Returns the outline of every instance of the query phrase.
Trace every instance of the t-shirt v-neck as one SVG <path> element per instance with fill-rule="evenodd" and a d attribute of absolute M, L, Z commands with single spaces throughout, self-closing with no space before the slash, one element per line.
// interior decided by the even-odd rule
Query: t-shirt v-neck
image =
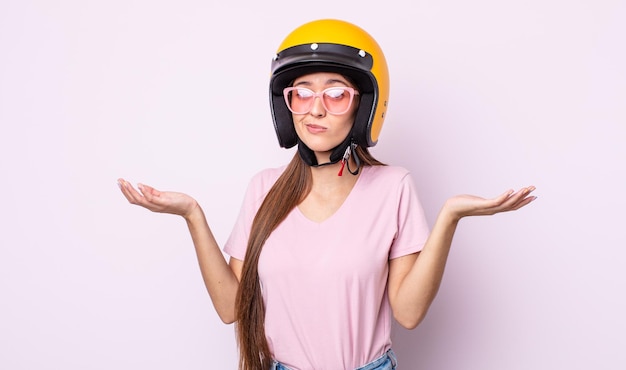
<path fill-rule="evenodd" d="M 358 191 L 360 180 L 363 173 L 368 171 L 370 167 L 364 167 L 361 171 L 361 173 L 354 183 L 352 188 L 347 195 L 340 206 L 330 215 L 323 220 L 319 221 L 313 220 L 304 214 L 304 213 L 299 206 L 296 206 L 293 212 L 316 226 L 322 227 L 324 223 L 328 222 L 332 222 L 332 220 L 337 214 L 341 213 L 344 208 L 349 208 L 350 204 L 349 203 L 353 193 Z"/>

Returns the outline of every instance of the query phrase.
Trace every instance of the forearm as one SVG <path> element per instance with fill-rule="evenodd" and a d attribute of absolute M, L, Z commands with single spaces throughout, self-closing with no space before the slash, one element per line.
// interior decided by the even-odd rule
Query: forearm
<path fill-rule="evenodd" d="M 425 245 L 399 287 L 395 297 L 394 314 L 400 324 L 411 329 L 417 326 L 424 318 L 440 287 L 454 234 L 459 220 L 451 215 L 444 206 L 438 216 Z"/>
<path fill-rule="evenodd" d="M 453 237 L 460 219 L 469 216 L 492 215 L 498 213 L 517 210 L 533 202 L 537 198 L 529 195 L 536 187 L 530 186 L 515 192 L 508 190 L 496 198 L 486 199 L 470 195 L 458 195 L 447 200 L 439 214 L 424 248 L 416 258 L 403 257 L 390 261 L 390 282 L 389 297 L 395 316 L 399 323 L 408 328 L 412 328 L 418 325 L 424 317 L 436 295 L 440 286 Z"/>
<path fill-rule="evenodd" d="M 226 323 L 232 323 L 235 319 L 235 302 L 239 283 L 237 278 L 224 257 L 209 227 L 201 207 L 198 204 L 191 213 L 185 217 L 195 248 L 199 265 L 204 282 L 215 308 L 222 321 Z"/>

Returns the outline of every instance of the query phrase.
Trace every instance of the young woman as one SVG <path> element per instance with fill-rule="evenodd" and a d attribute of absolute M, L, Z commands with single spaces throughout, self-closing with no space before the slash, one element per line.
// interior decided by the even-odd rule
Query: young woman
<path fill-rule="evenodd" d="M 181 215 L 186 221 L 195 246 L 204 281 L 216 310 L 225 323 L 236 322 L 241 370 L 280 369 L 396 369 L 396 359 L 391 348 L 390 332 L 392 315 L 404 328 L 415 328 L 423 319 L 439 288 L 454 232 L 460 219 L 468 216 L 492 214 L 519 209 L 534 200 L 532 185 L 516 192 L 508 191 L 493 199 L 465 195 L 452 197 L 444 203 L 431 231 L 427 225 L 412 178 L 404 168 L 380 164 L 367 149 L 376 144 L 384 118 L 388 96 L 388 72 L 384 55 L 375 40 L 361 28 L 339 20 L 319 20 L 302 25 L 287 36 L 273 61 L 270 83 L 270 102 L 274 124 L 280 145 L 287 148 L 297 146 L 297 153 L 288 165 L 259 172 L 250 182 L 238 220 L 224 248 L 230 259 L 226 261 L 210 230 L 200 205 L 190 196 L 180 193 L 160 191 L 146 185 L 138 185 L 139 192 L 123 179 L 119 180 L 120 188 L 129 202 L 153 211 Z"/>

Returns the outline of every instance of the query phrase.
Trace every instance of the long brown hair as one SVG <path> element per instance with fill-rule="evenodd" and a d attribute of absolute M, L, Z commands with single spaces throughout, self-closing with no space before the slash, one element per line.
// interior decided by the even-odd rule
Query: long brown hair
<path fill-rule="evenodd" d="M 258 261 L 263 246 L 268 237 L 296 206 L 304 200 L 312 188 L 312 175 L 310 166 L 305 164 L 297 152 L 289 164 L 268 193 L 256 214 L 252 224 L 246 254 L 243 263 L 242 274 L 236 301 L 237 329 L 237 337 L 240 355 L 239 370 L 269 370 L 273 361 L 265 335 L 264 325 L 265 311 L 258 274 Z M 379 165 L 384 165 L 373 157 L 366 148 L 356 147 L 356 153 L 364 166 Z"/>

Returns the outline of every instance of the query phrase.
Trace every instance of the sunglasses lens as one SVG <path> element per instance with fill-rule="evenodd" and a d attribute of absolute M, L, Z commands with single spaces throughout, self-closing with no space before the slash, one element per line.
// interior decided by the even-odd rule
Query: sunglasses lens
<path fill-rule="evenodd" d="M 352 100 L 352 96 L 347 88 L 331 88 L 324 91 L 323 96 L 324 105 L 330 114 L 341 114 L 346 112 L 349 108 L 350 104 Z"/>
<path fill-rule="evenodd" d="M 352 89 L 347 87 L 333 87 L 325 90 L 321 93 L 317 94 L 310 90 L 305 88 L 290 88 L 286 89 L 285 100 L 290 110 L 296 114 L 305 114 L 310 112 L 317 97 L 321 98 L 324 107 L 328 113 L 336 115 L 342 114 L 348 111 L 350 107 L 354 93 Z"/>
<path fill-rule="evenodd" d="M 315 98 L 315 94 L 311 91 L 307 89 L 293 89 L 289 94 L 288 104 L 291 111 L 296 114 L 305 114 L 309 112 L 312 107 Z"/>

